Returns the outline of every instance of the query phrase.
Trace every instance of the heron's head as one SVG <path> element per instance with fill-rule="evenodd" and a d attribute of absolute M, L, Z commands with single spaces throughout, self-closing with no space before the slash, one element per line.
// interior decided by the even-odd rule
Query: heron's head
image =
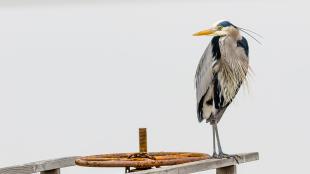
<path fill-rule="evenodd" d="M 216 22 L 211 28 L 198 32 L 192 35 L 195 36 L 201 36 L 205 35 L 212 36 L 229 36 L 236 37 L 240 36 L 239 30 L 240 29 L 231 23 L 232 22 L 226 21 L 218 21 L 220 22 Z"/>

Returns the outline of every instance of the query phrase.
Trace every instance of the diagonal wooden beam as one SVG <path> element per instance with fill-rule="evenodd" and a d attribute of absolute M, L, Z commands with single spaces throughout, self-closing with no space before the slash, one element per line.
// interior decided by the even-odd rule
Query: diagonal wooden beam
<path fill-rule="evenodd" d="M 72 156 L 74 157 L 69 157 L 54 159 L 47 160 L 34 162 L 21 165 L 12 166 L 10 167 L 0 168 L 0 174 L 28 174 L 40 172 L 53 170 L 71 166 L 75 166 L 75 159 L 79 158 L 76 156 Z"/>

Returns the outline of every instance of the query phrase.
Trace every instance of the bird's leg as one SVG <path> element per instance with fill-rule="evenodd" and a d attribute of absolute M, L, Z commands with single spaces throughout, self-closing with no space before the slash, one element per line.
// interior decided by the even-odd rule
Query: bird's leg
<path fill-rule="evenodd" d="M 215 132 L 218 146 L 219 155 L 222 154 L 223 154 L 222 148 L 220 142 L 218 130 L 217 126 L 217 122 L 216 121 L 213 125 Z"/>
<path fill-rule="evenodd" d="M 213 153 L 212 158 L 218 158 L 218 154 L 216 152 L 216 141 L 215 136 L 216 132 L 215 134 L 215 128 L 213 123 L 212 127 L 213 137 Z"/>
<path fill-rule="evenodd" d="M 217 125 L 217 123 L 215 123 L 214 126 L 216 134 L 216 137 L 218 145 L 218 152 L 219 150 L 218 158 L 232 158 L 239 164 L 238 158 L 240 158 L 240 156 L 236 155 L 231 155 L 223 153 L 222 148 L 220 142 L 218 130 Z"/>
<path fill-rule="evenodd" d="M 216 121 L 216 120 L 213 114 L 212 114 L 210 119 L 210 123 L 212 127 L 213 141 L 213 154 L 211 158 L 216 158 L 214 159 L 218 158 L 218 154 L 216 152 L 216 137 L 215 139 L 216 134 L 214 124 Z"/>

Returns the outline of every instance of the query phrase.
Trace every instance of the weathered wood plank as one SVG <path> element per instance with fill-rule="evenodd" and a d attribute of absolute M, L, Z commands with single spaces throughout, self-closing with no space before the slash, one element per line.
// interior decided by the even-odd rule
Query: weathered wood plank
<path fill-rule="evenodd" d="M 194 162 L 177 165 L 172 166 L 153 169 L 130 173 L 133 174 L 185 174 L 198 172 L 220 168 L 236 165 L 238 163 L 233 159 L 206 159 L 208 160 L 203 160 Z M 252 152 L 254 153 L 237 154 L 242 158 L 238 160 L 239 164 L 254 161 L 259 159 L 259 155 L 258 152 Z"/>
<path fill-rule="evenodd" d="M 72 166 L 76 165 L 75 164 L 75 159 L 79 158 L 77 157 L 79 156 L 74 156 L 72 157 L 68 157 L 55 159 L 39 161 L 35 162 L 29 163 L 22 165 L 11 166 L 11 167 L 0 168 L 0 174 L 28 174 L 51 170 L 56 169 Z"/>
<path fill-rule="evenodd" d="M 234 166 L 229 166 L 216 169 L 216 174 L 237 174 L 237 170 L 236 165 L 232 165 Z"/>

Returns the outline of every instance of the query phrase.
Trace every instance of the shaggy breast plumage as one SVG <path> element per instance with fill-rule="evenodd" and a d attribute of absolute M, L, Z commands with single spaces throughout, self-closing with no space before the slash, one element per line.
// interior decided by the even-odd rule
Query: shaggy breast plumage
<path fill-rule="evenodd" d="M 216 85 L 214 85 L 215 89 L 214 90 L 214 94 L 215 104 L 216 108 L 220 107 L 224 107 L 228 105 L 232 101 L 246 77 L 248 69 L 248 57 L 247 59 L 248 51 L 248 46 L 244 37 L 242 40 L 234 41 L 234 39 L 227 37 L 222 37 L 220 38 L 216 38 L 212 39 L 213 51 L 212 50 L 213 56 L 216 62 L 213 68 L 217 74 L 214 76 Z"/>

